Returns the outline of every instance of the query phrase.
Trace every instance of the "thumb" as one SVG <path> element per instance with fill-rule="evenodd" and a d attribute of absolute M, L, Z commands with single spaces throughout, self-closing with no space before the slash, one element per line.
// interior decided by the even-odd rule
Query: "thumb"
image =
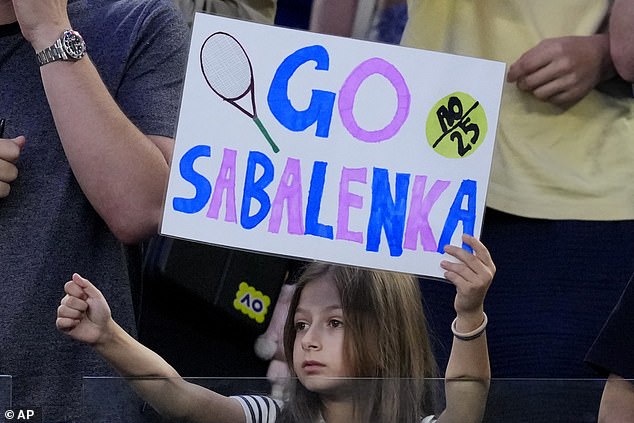
<path fill-rule="evenodd" d="M 507 69 L 506 81 L 509 83 L 515 83 L 523 76 L 522 74 L 522 70 L 518 59 L 517 61 L 509 65 Z"/>
<path fill-rule="evenodd" d="M 77 273 L 74 273 L 72 278 L 75 283 L 82 288 L 87 295 L 91 298 L 95 298 L 99 299 L 104 298 L 102 294 L 89 280 L 83 277 Z"/>
<path fill-rule="evenodd" d="M 26 143 L 26 138 L 23 136 L 19 136 L 15 138 L 14 137 L 13 141 L 20 149 L 21 152 Z"/>

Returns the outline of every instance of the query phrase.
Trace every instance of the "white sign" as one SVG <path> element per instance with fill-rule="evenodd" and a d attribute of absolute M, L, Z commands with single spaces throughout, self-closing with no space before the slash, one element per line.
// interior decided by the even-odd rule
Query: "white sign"
<path fill-rule="evenodd" d="M 161 230 L 163 235 L 258 252 L 441 277 L 444 244 L 459 244 L 463 232 L 480 235 L 505 69 L 502 63 L 280 28 L 198 13 L 195 18 L 176 141 Z"/>

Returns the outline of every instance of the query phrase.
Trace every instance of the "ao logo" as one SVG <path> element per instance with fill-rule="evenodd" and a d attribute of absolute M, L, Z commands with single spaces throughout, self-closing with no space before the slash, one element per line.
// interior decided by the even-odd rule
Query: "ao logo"
<path fill-rule="evenodd" d="M 241 282 L 237 293 L 233 303 L 234 308 L 249 316 L 252 319 L 259 323 L 263 323 L 267 314 L 271 302 L 269 297 L 256 289 L 245 282 Z"/>

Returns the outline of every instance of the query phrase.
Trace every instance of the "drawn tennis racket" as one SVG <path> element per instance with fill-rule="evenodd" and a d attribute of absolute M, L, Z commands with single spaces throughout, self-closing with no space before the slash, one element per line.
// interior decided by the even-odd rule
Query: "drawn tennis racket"
<path fill-rule="evenodd" d="M 208 37 L 203 44 L 200 53 L 200 61 L 203 74 L 210 88 L 220 97 L 253 119 L 257 126 L 276 154 L 279 149 L 258 117 L 256 109 L 253 69 L 249 58 L 245 50 L 235 37 L 225 32 L 216 32 Z M 250 93 L 251 111 L 241 105 L 237 102 Z"/>

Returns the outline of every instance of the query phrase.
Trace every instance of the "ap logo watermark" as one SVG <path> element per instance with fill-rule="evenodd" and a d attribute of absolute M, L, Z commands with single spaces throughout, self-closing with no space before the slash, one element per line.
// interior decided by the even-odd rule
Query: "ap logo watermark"
<path fill-rule="evenodd" d="M 13 409 L 8 409 L 4 411 L 4 423 L 25 421 L 32 422 L 41 423 L 42 419 L 41 413 L 39 409 L 23 408 L 17 408 Z"/>

